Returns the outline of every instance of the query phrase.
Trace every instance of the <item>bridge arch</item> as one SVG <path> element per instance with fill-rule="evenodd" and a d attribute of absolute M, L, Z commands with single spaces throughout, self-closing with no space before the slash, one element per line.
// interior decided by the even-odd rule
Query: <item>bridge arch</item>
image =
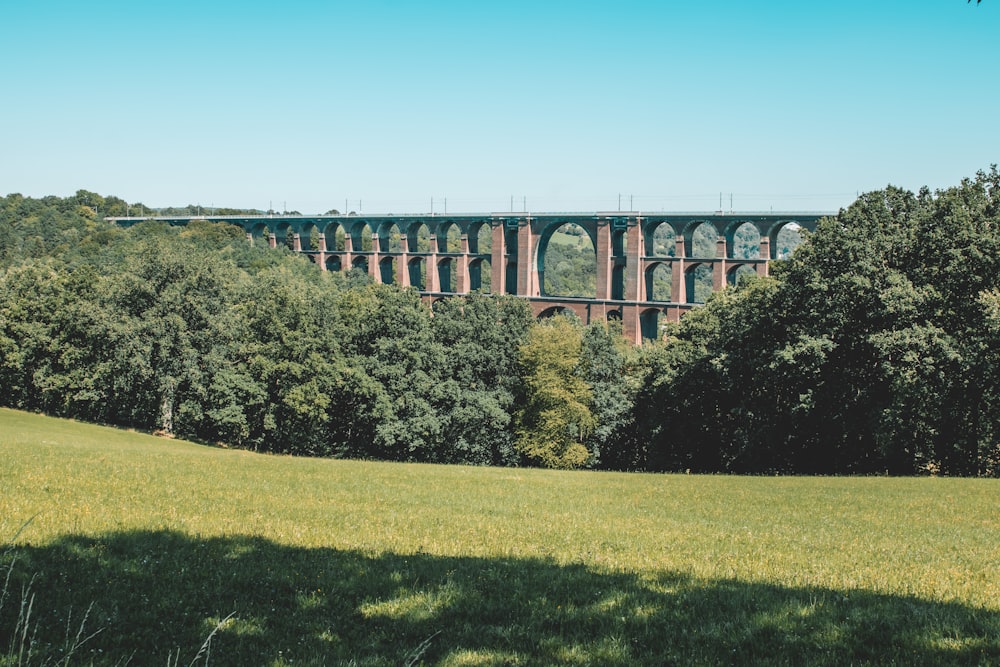
<path fill-rule="evenodd" d="M 692 220 L 683 231 L 685 257 L 700 259 L 716 258 L 717 239 L 720 235 L 717 227 L 710 219 Z"/>
<path fill-rule="evenodd" d="M 738 285 L 744 277 L 758 276 L 756 265 L 741 263 L 727 265 L 726 278 L 727 285 Z"/>
<path fill-rule="evenodd" d="M 374 231 L 369 223 L 364 220 L 359 220 L 344 224 L 349 225 L 349 234 L 351 241 L 351 252 L 371 252 L 373 249 L 373 239 Z"/>
<path fill-rule="evenodd" d="M 540 233 L 536 254 L 536 268 L 538 279 L 538 290 L 541 295 L 592 298 L 596 297 L 597 251 L 596 229 L 590 229 L 574 221 L 556 220 L 547 224 Z"/>
<path fill-rule="evenodd" d="M 566 316 L 586 322 L 588 314 L 586 304 L 560 304 L 556 305 L 545 306 L 537 310 L 535 314 L 536 320 L 540 320 L 547 319 L 561 315 Z"/>
<path fill-rule="evenodd" d="M 408 280 L 408 284 L 422 291 L 427 289 L 426 279 L 427 271 L 427 259 L 423 256 L 410 257 L 407 263 Z"/>
<path fill-rule="evenodd" d="M 782 220 L 771 231 L 769 235 L 770 247 L 770 255 L 769 259 L 787 259 L 801 243 L 803 238 L 801 233 L 802 227 L 796 220 Z"/>
<path fill-rule="evenodd" d="M 457 292 L 458 266 L 458 261 L 453 257 L 449 256 L 445 256 L 438 259 L 435 267 L 437 272 L 438 278 L 439 291 L 443 292 L 452 293 Z"/>
<path fill-rule="evenodd" d="M 332 221 L 325 226 L 321 230 L 326 241 L 326 247 L 328 252 L 342 252 L 346 251 L 346 242 L 347 234 L 342 224 L 336 221 Z"/>
<path fill-rule="evenodd" d="M 280 247 L 283 246 L 291 250 L 295 251 L 294 242 L 294 235 L 295 233 L 290 223 L 285 221 L 280 221 L 275 227 L 274 233 L 276 246 Z"/>
<path fill-rule="evenodd" d="M 397 263 L 394 256 L 380 256 L 378 262 L 378 273 L 379 281 L 383 284 L 398 284 L 397 267 Z"/>
<path fill-rule="evenodd" d="M 271 230 L 265 222 L 261 221 L 248 227 L 247 232 L 252 245 L 259 245 L 268 246 L 271 234 Z"/>
<path fill-rule="evenodd" d="M 696 304 L 703 304 L 712 292 L 714 285 L 714 263 L 707 261 L 702 262 L 694 261 L 684 266 L 686 294 L 686 303 Z"/>
<path fill-rule="evenodd" d="M 665 262 L 661 261 L 649 263 L 645 271 L 645 301 L 668 302 L 673 301 L 673 282 L 672 273 L 673 267 L 672 262 Z"/>
<path fill-rule="evenodd" d="M 299 231 L 300 247 L 303 252 L 316 252 L 320 250 L 320 228 L 314 221 L 308 220 L 302 222 L 299 226 Z"/>
<path fill-rule="evenodd" d="M 438 243 L 437 251 L 441 253 L 460 253 L 462 250 L 462 241 L 461 243 L 462 232 L 461 228 L 454 221 L 446 220 L 439 224 L 437 237 Z"/>
<path fill-rule="evenodd" d="M 402 235 L 399 224 L 395 221 L 383 221 L 378 227 L 378 231 L 377 235 L 378 241 L 378 253 L 398 253 L 402 252 Z"/>
<path fill-rule="evenodd" d="M 646 255 L 656 257 L 674 257 L 677 253 L 677 238 L 680 234 L 669 221 L 659 220 L 648 225 L 644 228 Z"/>
<path fill-rule="evenodd" d="M 665 313 L 659 308 L 647 308 L 640 311 L 639 318 L 640 328 L 640 332 L 642 340 L 658 340 L 661 336 L 661 330 Z"/>
<path fill-rule="evenodd" d="M 407 241 L 407 251 L 410 253 L 431 253 L 431 234 L 428 225 L 423 222 L 418 220 L 411 223 L 406 233 Z"/>
<path fill-rule="evenodd" d="M 469 227 L 467 233 L 470 254 L 476 255 L 485 254 L 490 254 L 492 251 L 492 228 L 487 221 L 475 221 Z"/>
<path fill-rule="evenodd" d="M 760 257 L 761 243 L 760 243 L 762 235 L 758 225 L 750 221 L 736 221 L 728 226 L 725 232 L 726 244 L 726 257 L 730 259 L 756 259 Z"/>
<path fill-rule="evenodd" d="M 490 259 L 486 257 L 477 257 L 470 260 L 469 265 L 469 279 L 470 277 L 469 291 L 479 291 L 487 293 L 492 293 L 492 269 Z"/>

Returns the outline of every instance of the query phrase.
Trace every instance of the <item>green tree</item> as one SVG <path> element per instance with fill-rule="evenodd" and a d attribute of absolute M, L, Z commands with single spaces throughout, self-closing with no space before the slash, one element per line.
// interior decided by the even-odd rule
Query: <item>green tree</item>
<path fill-rule="evenodd" d="M 657 468 L 748 472 L 901 473 L 938 471 L 949 474 L 985 474 L 995 469 L 997 422 L 997 360 L 991 326 L 991 295 L 1000 285 L 1000 225 L 997 209 L 998 176 L 995 168 L 944 192 L 915 194 L 893 187 L 864 195 L 835 218 L 824 220 L 791 259 L 774 265 L 773 278 L 754 280 L 713 297 L 704 307 L 689 314 L 669 333 L 670 343 L 651 362 L 653 366 L 637 404 L 658 406 L 640 411 L 638 426 L 650 443 L 649 464 Z"/>
<path fill-rule="evenodd" d="M 597 322 L 585 327 L 581 341 L 581 352 L 577 373 L 584 379 L 591 391 L 591 410 L 594 420 L 594 428 L 584 442 L 591 455 L 589 466 L 622 469 L 635 469 L 639 466 L 634 425 L 634 402 L 640 380 L 635 363 L 638 350 L 622 336 L 620 323 L 605 323 Z"/>
<path fill-rule="evenodd" d="M 549 468 L 577 468 L 586 465 L 593 455 L 584 444 L 595 427 L 595 421 L 590 409 L 592 394 L 585 380 L 576 372 L 580 362 L 582 332 L 579 324 L 564 316 L 557 316 L 533 326 L 529 331 L 526 341 L 519 347 L 524 384 L 522 402 L 516 416 L 517 448 L 529 463 Z"/>
<path fill-rule="evenodd" d="M 480 464 L 511 465 L 518 463 L 519 457 L 515 448 L 512 418 L 518 381 L 518 349 L 523 342 L 532 323 L 529 306 L 524 300 L 515 297 L 473 294 L 450 298 L 437 304 L 431 322 L 434 338 L 445 350 L 445 374 L 449 383 L 448 398 L 441 407 L 444 440 L 448 444 L 450 461 Z"/>

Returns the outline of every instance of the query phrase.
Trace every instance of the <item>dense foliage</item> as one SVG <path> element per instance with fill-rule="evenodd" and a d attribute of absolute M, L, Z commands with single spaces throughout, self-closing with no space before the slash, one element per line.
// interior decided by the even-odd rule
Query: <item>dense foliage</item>
<path fill-rule="evenodd" d="M 515 441 L 517 400 L 530 403 L 546 389 L 527 387 L 524 363 L 533 346 L 525 342 L 534 326 L 526 301 L 479 294 L 438 302 L 432 314 L 414 291 L 370 283 L 365 274 L 324 273 L 288 250 L 252 247 L 238 228 L 198 221 L 179 229 L 151 221 L 124 230 L 107 224 L 99 216 L 125 206 L 83 191 L 73 198 L 35 200 L 13 195 L 0 200 L 0 237 L 3 251 L 0 284 L 0 404 L 262 451 L 325 456 L 504 465 L 533 461 Z M 575 465 L 597 465 L 598 457 L 585 449 L 572 460 Z M 569 370 L 572 374 L 580 356 L 577 349 Z M 578 322 L 563 325 L 582 330 Z"/>
<path fill-rule="evenodd" d="M 893 187 L 864 195 L 834 219 L 826 219 L 789 261 L 774 266 L 774 279 L 754 281 L 721 294 L 683 319 L 659 357 L 637 404 L 648 414 L 641 420 L 649 449 L 648 466 L 666 470 L 821 473 L 930 472 L 963 475 L 998 475 L 1000 457 L 1000 176 L 995 169 L 935 195 L 925 190 L 916 195 Z"/>
<path fill-rule="evenodd" d="M 81 191 L 75 197 L 32 199 L 12 194 L 0 200 L 0 404 L 257 450 L 308 455 L 477 464 L 759 473 L 860 473 L 997 475 L 1000 470 L 1000 179 L 995 168 L 946 191 L 911 193 L 893 188 L 864 195 L 852 206 L 822 223 L 791 259 L 774 265 L 772 278 L 748 280 L 716 296 L 666 330 L 666 339 L 637 347 L 627 344 L 613 327 L 560 318 L 534 323 L 525 301 L 476 293 L 438 302 L 430 311 L 414 290 L 371 284 L 365 274 L 320 272 L 300 255 L 248 245 L 239 229 L 200 221 L 179 229 L 152 222 L 121 230 L 101 218 L 130 209 L 124 201 Z"/>

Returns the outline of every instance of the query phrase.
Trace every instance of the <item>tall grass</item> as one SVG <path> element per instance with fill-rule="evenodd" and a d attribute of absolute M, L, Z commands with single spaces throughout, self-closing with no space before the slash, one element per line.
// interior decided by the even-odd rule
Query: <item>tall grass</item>
<path fill-rule="evenodd" d="M 992 480 L 701 477 L 475 468 L 266 457 L 0 410 L 0 536 L 13 535 L 25 517 L 38 516 L 18 539 L 11 581 L 29 581 L 46 610 L 35 617 L 43 634 L 64 627 L 67 611 L 94 603 L 91 618 L 103 631 L 88 643 L 85 663 L 112 664 L 131 655 L 132 664 L 161 664 L 171 650 L 193 655 L 212 632 L 212 664 L 500 665 L 505 664 L 985 664 L 1000 657 L 1000 482 Z M 12 614 L 0 609 L 0 642 L 9 639 Z"/>

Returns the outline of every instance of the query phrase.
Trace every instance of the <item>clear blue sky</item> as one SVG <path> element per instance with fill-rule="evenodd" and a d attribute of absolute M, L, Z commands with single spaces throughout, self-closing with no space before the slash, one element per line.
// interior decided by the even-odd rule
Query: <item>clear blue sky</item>
<path fill-rule="evenodd" d="M 156 206 L 194 204 L 321 211 L 348 206 L 372 213 L 435 210 L 464 211 L 507 210 L 512 196 L 532 210 L 608 210 L 629 205 L 641 210 L 711 210 L 732 205 L 737 210 L 837 210 L 862 192 L 887 185 L 947 187 L 1000 160 L 1000 0 L 915 0 L 607 2 L 393 2 L 165 0 L 4 0 L 0 5 L 0 194 L 68 195 L 82 188 Z"/>

